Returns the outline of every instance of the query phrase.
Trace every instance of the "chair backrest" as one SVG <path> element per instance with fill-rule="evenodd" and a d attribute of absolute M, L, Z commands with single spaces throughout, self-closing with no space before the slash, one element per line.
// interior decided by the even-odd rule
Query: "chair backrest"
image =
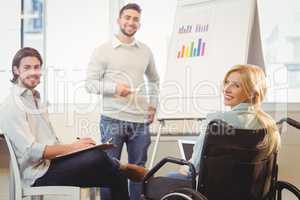
<path fill-rule="evenodd" d="M 197 186 L 198 191 L 205 195 L 210 200 L 215 200 L 219 199 L 226 200 L 260 200 L 265 198 L 271 194 L 272 186 L 276 178 L 276 158 L 277 154 L 276 152 L 269 154 L 267 147 L 262 145 L 262 141 L 266 138 L 266 130 L 264 129 L 253 130 L 241 129 L 237 129 L 220 120 L 213 120 L 208 125 L 201 157 L 201 163 L 199 171 L 198 188 Z"/>
<path fill-rule="evenodd" d="M 17 200 L 21 200 L 22 198 L 22 186 L 20 172 L 16 157 L 11 143 L 8 137 L 4 134 L 5 140 L 7 144 L 10 156 L 10 170 L 13 172 L 11 173 L 13 177 L 11 177 L 11 181 L 13 181 L 14 191 L 14 199 Z"/>

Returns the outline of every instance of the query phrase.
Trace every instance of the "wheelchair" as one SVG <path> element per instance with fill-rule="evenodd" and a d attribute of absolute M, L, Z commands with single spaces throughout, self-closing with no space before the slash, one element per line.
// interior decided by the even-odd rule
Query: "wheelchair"
<path fill-rule="evenodd" d="M 238 129 L 233 127 L 221 120 L 213 120 L 208 125 L 204 141 L 201 159 L 201 163 L 198 176 L 193 165 L 186 160 L 169 157 L 164 158 L 153 167 L 144 178 L 142 186 L 142 199 L 145 200 L 276 200 L 282 200 L 282 190 L 289 190 L 296 198 L 300 200 L 300 190 L 293 185 L 287 182 L 278 180 L 277 152 L 268 153 L 267 148 L 261 145 L 266 136 L 266 129 L 253 130 L 247 129 Z M 170 177 L 154 177 L 155 173 L 167 163 L 174 163 L 180 165 L 189 165 L 192 179 L 183 180 Z M 300 123 L 290 118 L 285 118 L 277 122 L 280 132 L 284 122 L 300 130 Z M 198 180 L 196 183 L 196 176 Z"/>

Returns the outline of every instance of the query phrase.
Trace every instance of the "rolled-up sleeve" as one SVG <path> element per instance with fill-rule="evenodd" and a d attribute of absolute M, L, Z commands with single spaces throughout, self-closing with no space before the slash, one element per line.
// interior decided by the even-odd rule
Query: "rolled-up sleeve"
<path fill-rule="evenodd" d="M 88 93 L 98 94 L 113 95 L 114 95 L 116 90 L 116 83 L 112 81 L 108 80 L 104 80 L 104 76 L 106 72 L 106 64 L 102 55 L 105 52 L 101 52 L 100 49 L 95 49 L 90 59 L 90 61 L 88 65 L 86 76 L 86 80 L 85 87 Z"/>
<path fill-rule="evenodd" d="M 20 113 L 13 111 L 11 112 L 5 116 L 5 120 L 1 119 L 1 126 L 3 133 L 7 135 L 11 142 L 14 148 L 17 158 L 23 157 L 27 159 L 31 162 L 38 162 L 43 159 L 43 155 L 46 145 L 47 144 L 42 144 L 37 142 L 32 134 L 27 120 L 26 119 L 26 114 L 24 113 Z"/>
<path fill-rule="evenodd" d="M 31 159 L 31 161 L 35 162 L 40 161 L 43 157 L 43 155 L 46 145 L 44 144 L 33 142 L 31 148 L 29 148 L 29 152 L 28 156 L 29 155 Z"/>

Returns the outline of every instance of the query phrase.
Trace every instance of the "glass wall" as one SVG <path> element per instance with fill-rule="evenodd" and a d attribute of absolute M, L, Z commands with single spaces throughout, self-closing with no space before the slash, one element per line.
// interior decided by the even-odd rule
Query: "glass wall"
<path fill-rule="evenodd" d="M 263 47 L 266 66 L 266 70 L 269 80 L 270 89 L 269 90 L 268 101 L 273 102 L 300 102 L 300 0 L 263 0 L 258 2 L 259 7 Z"/>
<path fill-rule="evenodd" d="M 177 0 L 154 0 L 150 1 L 142 0 L 129 1 L 125 0 L 90 0 L 82 1 L 60 0 L 25 0 L 21 1 L 13 0 L 5 2 L 5 9 L 0 13 L 2 40 L 0 67 L 0 81 L 4 94 L 8 92 L 10 75 L 10 63 L 15 52 L 21 45 L 20 41 L 23 40 L 23 46 L 31 46 L 38 49 L 44 56 L 47 70 L 44 75 L 45 79 L 39 88 L 41 92 L 45 91 L 45 96 L 51 104 L 62 103 L 85 103 L 91 101 L 91 95 L 86 93 L 84 87 L 85 72 L 89 58 L 94 48 L 111 37 L 112 23 L 116 23 L 111 16 L 116 16 L 117 8 L 111 9 L 110 5 L 114 2 L 114 5 L 121 5 L 131 2 L 135 2 L 141 5 L 142 9 L 141 27 L 136 36 L 137 39 L 147 44 L 152 49 L 161 78 L 163 78 L 167 59 L 168 45 L 172 31 Z M 263 48 L 270 89 L 268 96 L 268 102 L 300 102 L 300 0 L 260 0 L 258 4 L 262 35 Z M 20 36 L 21 21 L 23 25 L 22 34 Z M 15 14 L 20 13 L 23 8 L 22 15 Z"/>
<path fill-rule="evenodd" d="M 44 60 L 45 60 L 44 50 L 45 44 L 45 37 L 44 30 L 45 32 L 44 19 L 44 0 L 22 0 L 22 11 L 23 15 L 21 19 L 21 25 L 22 29 L 21 38 L 21 46 L 24 47 L 32 47 L 38 50 L 41 54 Z M 43 68 L 43 77 L 41 78 L 41 82 L 38 86 L 37 88 L 43 98 L 42 99 L 43 101 L 47 99 L 44 98 L 46 93 L 45 90 L 45 79 L 46 65 L 44 65 Z"/>

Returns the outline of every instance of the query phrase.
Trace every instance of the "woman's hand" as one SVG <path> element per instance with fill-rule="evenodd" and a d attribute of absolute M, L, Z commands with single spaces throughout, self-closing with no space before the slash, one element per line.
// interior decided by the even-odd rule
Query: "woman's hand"
<path fill-rule="evenodd" d="M 189 175 L 189 166 L 185 165 L 181 165 L 179 168 L 178 172 L 182 175 L 187 176 Z"/>

